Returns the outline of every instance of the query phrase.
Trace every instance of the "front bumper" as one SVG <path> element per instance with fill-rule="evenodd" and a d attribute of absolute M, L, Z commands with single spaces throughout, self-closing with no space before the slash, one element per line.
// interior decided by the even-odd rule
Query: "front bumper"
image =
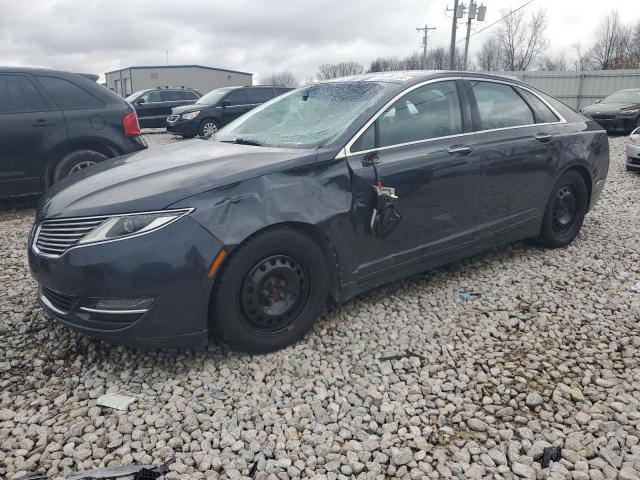
<path fill-rule="evenodd" d="M 631 169 L 640 170 L 640 145 L 633 144 L 629 142 L 626 147 L 627 161 L 627 168 Z"/>
<path fill-rule="evenodd" d="M 47 258 L 36 254 L 30 246 L 28 254 L 31 271 L 39 286 L 39 300 L 44 309 L 67 326 L 92 336 L 104 339 L 117 344 L 158 348 L 195 346 L 206 345 L 208 338 L 208 315 L 209 301 L 213 280 L 208 275 L 210 264 L 222 247 L 221 242 L 190 218 L 186 216 L 155 232 L 126 239 L 72 248 L 59 258 Z M 102 298 L 155 298 L 149 309 L 126 313 L 95 311 L 96 300 Z"/>
<path fill-rule="evenodd" d="M 612 118 L 605 118 L 597 116 L 590 117 L 609 133 L 628 133 L 637 127 L 640 115 L 630 117 L 628 116 L 617 115 Z"/>
<path fill-rule="evenodd" d="M 180 118 L 174 121 L 167 119 L 166 126 L 166 131 L 178 135 L 191 136 L 195 136 L 199 134 L 199 126 L 200 120 L 196 117 L 195 119 L 189 120 L 184 120 Z"/>

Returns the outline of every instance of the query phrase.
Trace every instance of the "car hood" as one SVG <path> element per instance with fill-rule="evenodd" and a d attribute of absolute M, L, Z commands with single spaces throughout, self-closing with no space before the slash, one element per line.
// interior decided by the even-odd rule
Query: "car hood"
<path fill-rule="evenodd" d="M 605 114 L 616 113 L 625 110 L 636 108 L 640 106 L 639 104 L 627 103 L 618 103 L 606 104 L 600 103 L 598 104 L 593 104 L 588 106 L 583 109 L 583 113 L 592 114 L 597 113 L 601 113 Z"/>
<path fill-rule="evenodd" d="M 159 210 L 190 196 L 276 171 L 307 165 L 314 162 L 317 156 L 317 150 L 282 149 L 223 143 L 210 140 L 195 139 L 153 148 L 102 162 L 70 176 L 52 187 L 41 200 L 36 215 L 36 219 L 102 215 Z"/>
<path fill-rule="evenodd" d="M 189 105 L 177 106 L 172 108 L 172 114 L 180 114 L 207 109 L 212 107 L 211 105 L 199 104 L 191 104 Z"/>

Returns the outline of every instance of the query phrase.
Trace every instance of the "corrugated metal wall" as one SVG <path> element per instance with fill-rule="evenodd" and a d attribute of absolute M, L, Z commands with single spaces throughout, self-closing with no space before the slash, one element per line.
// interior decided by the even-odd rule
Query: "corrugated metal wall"
<path fill-rule="evenodd" d="M 500 75 L 513 76 L 556 97 L 575 109 L 579 109 L 587 105 L 591 104 L 617 90 L 629 88 L 640 88 L 640 70 L 611 70 L 607 71 L 563 71 L 553 72 L 545 71 L 491 72 Z"/>

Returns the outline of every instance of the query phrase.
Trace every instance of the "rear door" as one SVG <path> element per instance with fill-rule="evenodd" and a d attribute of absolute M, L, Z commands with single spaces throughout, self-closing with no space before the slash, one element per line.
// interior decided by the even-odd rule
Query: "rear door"
<path fill-rule="evenodd" d="M 249 104 L 247 89 L 243 88 L 232 90 L 222 101 L 223 107 L 220 115 L 222 120 L 222 124 L 225 125 L 229 123 L 248 111 L 252 108 Z"/>
<path fill-rule="evenodd" d="M 44 172 L 45 154 L 57 144 L 64 142 L 67 136 L 64 118 L 61 112 L 47 99 L 28 75 L 12 74 L 0 74 L 0 197 L 5 196 L 40 192 L 42 188 L 41 181 Z"/>
<path fill-rule="evenodd" d="M 249 88 L 247 89 L 249 105 L 249 109 L 253 108 L 274 98 L 274 89 L 269 87 L 260 87 L 258 88 Z"/>
<path fill-rule="evenodd" d="M 355 253 L 358 273 L 361 277 L 461 247 L 474 239 L 475 211 L 477 205 L 479 185 L 477 181 L 480 159 L 471 125 L 470 114 L 461 83 L 454 80 L 443 80 L 416 88 L 394 102 L 348 148 L 348 162 L 353 174 L 354 213 L 358 222 L 359 240 Z M 394 231 L 386 238 L 377 238 L 371 235 L 370 224 L 374 201 L 373 188 L 378 178 L 384 186 L 395 188 L 402 220 Z M 366 162 L 372 158 L 378 162 L 375 170 Z"/>
<path fill-rule="evenodd" d="M 546 193 L 557 167 L 553 159 L 560 142 L 555 141 L 556 124 L 560 121 L 544 102 L 540 101 L 546 110 L 545 117 L 529 104 L 525 96 L 525 90 L 506 83 L 490 80 L 469 80 L 467 84 L 474 114 L 474 124 L 482 151 L 482 173 L 478 212 L 478 240 L 521 226 L 543 214 L 546 203 Z"/>

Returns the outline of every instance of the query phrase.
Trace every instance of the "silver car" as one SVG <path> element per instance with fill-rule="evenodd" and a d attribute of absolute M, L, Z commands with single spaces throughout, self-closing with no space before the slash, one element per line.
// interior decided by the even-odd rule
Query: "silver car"
<path fill-rule="evenodd" d="M 626 166 L 627 170 L 631 170 L 640 171 L 640 127 L 632 132 L 630 136 L 626 151 L 627 155 L 627 162 Z"/>

